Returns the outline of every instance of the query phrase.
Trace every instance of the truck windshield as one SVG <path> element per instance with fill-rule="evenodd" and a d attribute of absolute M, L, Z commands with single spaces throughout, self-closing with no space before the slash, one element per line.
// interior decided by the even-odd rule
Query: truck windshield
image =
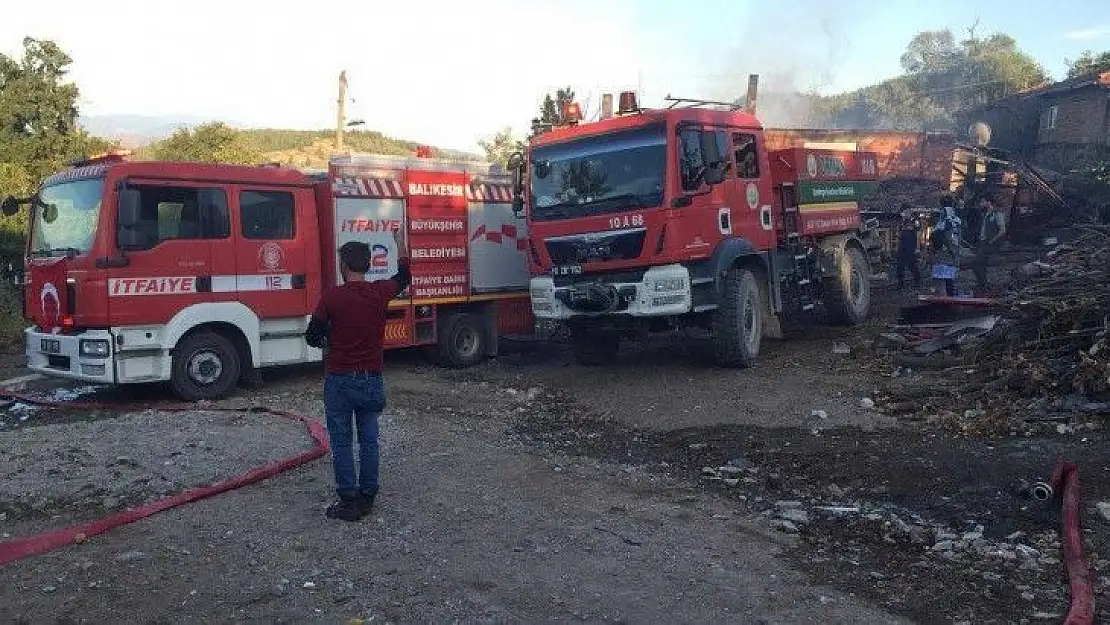
<path fill-rule="evenodd" d="M 30 247 L 30 254 L 36 256 L 78 255 L 89 252 L 99 220 L 104 182 L 102 178 L 63 182 L 47 186 L 41 189 L 32 205 L 32 217 Z"/>
<path fill-rule="evenodd" d="M 648 127 L 584 138 L 554 145 L 536 148 L 531 155 L 530 204 L 533 219 L 543 221 L 658 207 L 663 200 L 666 151 L 666 134 L 662 124 Z"/>

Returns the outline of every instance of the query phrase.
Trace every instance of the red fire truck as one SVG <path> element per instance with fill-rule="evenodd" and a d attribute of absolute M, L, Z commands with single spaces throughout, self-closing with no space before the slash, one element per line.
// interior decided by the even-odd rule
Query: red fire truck
<path fill-rule="evenodd" d="M 536 320 L 568 330 L 575 358 L 586 365 L 612 361 L 623 337 L 679 328 L 711 338 L 717 363 L 726 366 L 747 366 L 757 358 L 763 337 L 781 337 L 780 315 L 822 309 L 836 322 L 858 323 L 867 316 L 870 304 L 870 252 L 875 246 L 869 224 L 861 223 L 858 200 L 876 181 L 878 159 L 872 153 L 802 148 L 766 151 L 762 126 L 754 114 L 727 103 L 672 98 L 669 109 L 647 110 L 637 107 L 634 93 L 625 92 L 616 114 L 591 123 L 583 122 L 575 104 L 565 107 L 566 124 L 538 135 L 513 161 L 515 210 L 526 217 L 529 230 L 530 296 Z"/>
<path fill-rule="evenodd" d="M 45 180 L 32 198 L 4 202 L 8 214 L 24 203 L 31 205 L 31 223 L 26 250 L 25 314 L 34 324 L 25 332 L 29 368 L 48 375 L 109 384 L 168 381 L 177 395 L 188 400 L 226 396 L 240 382 L 256 381 L 261 367 L 318 361 L 322 352 L 306 345 L 303 334 L 323 288 L 340 282 L 336 248 L 353 239 L 373 246 L 369 280 L 387 278 L 396 271 L 395 230 L 402 229 L 411 253 L 412 285 L 391 304 L 384 340 L 389 348 L 430 346 L 444 366 L 468 366 L 496 353 L 500 333 L 528 333 L 534 325 L 528 302 L 524 223 L 511 210 L 511 179 L 486 165 L 425 158 L 350 155 L 332 160 L 326 173 L 310 174 L 280 167 L 129 161 L 116 153 L 82 162 Z"/>

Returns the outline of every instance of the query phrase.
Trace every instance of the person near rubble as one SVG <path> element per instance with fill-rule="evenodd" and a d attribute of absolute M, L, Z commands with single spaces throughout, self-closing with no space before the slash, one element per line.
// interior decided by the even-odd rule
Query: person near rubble
<path fill-rule="evenodd" d="M 952 255 L 953 265 L 958 264 L 962 222 L 958 215 L 954 197 L 947 193 L 941 200 L 941 212 L 938 218 L 935 230 L 935 236 L 939 237 L 941 248 Z"/>
<path fill-rule="evenodd" d="M 983 218 L 979 235 L 979 241 L 976 247 L 976 254 L 972 266 L 979 290 L 986 292 L 990 288 L 988 270 L 990 258 L 998 252 L 1007 234 L 1006 214 L 989 197 L 982 200 Z"/>
<path fill-rule="evenodd" d="M 941 199 L 941 211 L 937 218 L 933 232 L 931 242 L 935 261 L 933 267 L 932 277 L 940 282 L 947 296 L 955 296 L 957 292 L 956 285 L 956 278 L 960 265 L 961 228 L 962 223 L 957 213 L 955 198 L 949 194 L 945 194 Z"/>
<path fill-rule="evenodd" d="M 902 211 L 897 250 L 896 277 L 899 291 L 905 287 L 905 275 L 907 270 L 912 274 L 914 288 L 920 288 L 922 280 L 921 272 L 918 263 L 917 249 L 918 245 L 918 224 L 911 211 L 907 209 Z"/>
<path fill-rule="evenodd" d="M 311 346 L 323 349 L 326 375 L 323 386 L 326 424 L 331 446 L 334 476 L 338 500 L 326 509 L 326 517 L 348 521 L 360 520 L 371 511 L 379 488 L 379 417 L 385 405 L 383 378 L 383 345 L 388 303 L 409 286 L 411 279 L 408 266 L 409 257 L 402 233 L 399 229 L 394 235 L 398 251 L 398 271 L 391 279 L 371 282 L 364 277 L 370 266 L 371 248 L 365 243 L 352 241 L 341 246 L 338 251 L 343 284 L 326 290 L 311 318 L 306 334 L 306 342 Z M 354 460 L 353 445 L 357 433 L 359 448 L 357 473 Z"/>

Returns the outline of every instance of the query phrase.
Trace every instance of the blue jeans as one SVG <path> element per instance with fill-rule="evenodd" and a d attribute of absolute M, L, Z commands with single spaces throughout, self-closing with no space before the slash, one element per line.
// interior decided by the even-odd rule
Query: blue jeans
<path fill-rule="evenodd" d="M 379 416 L 385 405 L 385 393 L 381 374 L 371 373 L 327 374 L 324 383 L 324 396 L 326 423 L 330 441 L 337 494 L 343 498 L 354 498 L 360 495 L 370 497 L 376 496 L 379 484 Z M 359 444 L 359 469 L 356 477 L 353 453 L 354 432 L 356 428 Z"/>

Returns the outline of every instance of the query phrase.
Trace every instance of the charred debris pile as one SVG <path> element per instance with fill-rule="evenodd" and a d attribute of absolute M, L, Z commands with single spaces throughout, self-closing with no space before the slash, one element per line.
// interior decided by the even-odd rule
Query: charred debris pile
<path fill-rule="evenodd" d="M 1074 416 L 1110 413 L 1110 346 L 1107 335 L 1110 322 L 1110 226 L 1080 226 L 1071 242 L 1057 247 L 1042 258 L 1019 268 L 1007 293 L 998 299 L 978 302 L 980 314 L 967 314 L 950 323 L 901 323 L 882 335 L 880 344 L 891 350 L 895 361 L 894 379 L 880 403 L 887 412 L 903 417 L 939 421 L 966 432 L 999 433 L 1035 430 L 1047 426 L 1066 433 Z"/>

